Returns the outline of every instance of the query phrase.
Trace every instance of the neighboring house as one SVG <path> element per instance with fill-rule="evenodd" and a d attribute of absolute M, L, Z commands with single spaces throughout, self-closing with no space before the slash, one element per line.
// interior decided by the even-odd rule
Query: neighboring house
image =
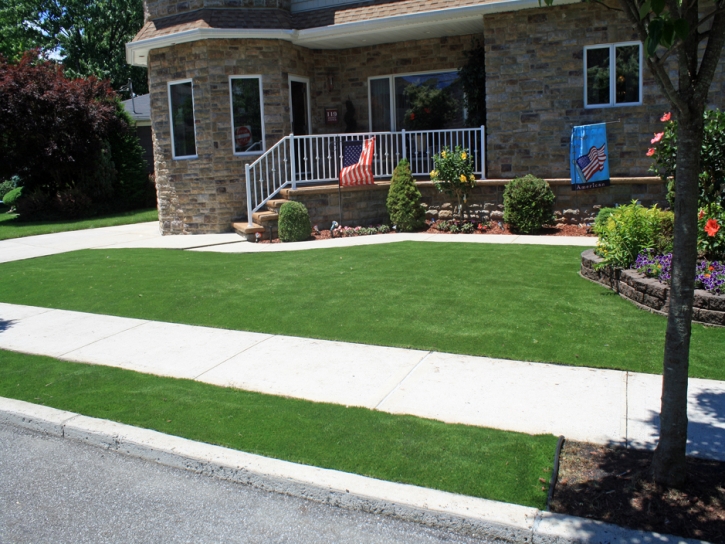
<path fill-rule="evenodd" d="M 124 107 L 136 124 L 136 132 L 139 139 L 140 143 L 144 150 L 144 158 L 147 163 L 147 170 L 149 174 L 154 174 L 154 162 L 150 104 L 150 94 L 144 94 L 122 102 Z"/>
<path fill-rule="evenodd" d="M 607 121 L 608 125 L 611 177 L 646 177 L 650 161 L 644 156 L 653 133 L 661 129 L 659 119 L 667 104 L 644 64 L 642 44 L 622 14 L 597 4 L 558 0 L 553 8 L 540 7 L 538 0 L 375 0 L 363 2 L 342 0 L 145 0 L 146 24 L 126 50 L 129 63 L 148 67 L 160 218 L 164 233 L 228 232 L 232 218 L 247 218 L 246 166 L 290 133 L 320 135 L 346 132 L 347 101 L 355 108 L 356 132 L 409 130 L 411 86 L 445 90 L 459 104 L 462 96 L 456 72 L 465 62 L 465 53 L 477 39 L 485 45 L 487 122 L 485 148 L 476 156 L 486 162 L 478 174 L 490 179 L 510 178 L 531 173 L 544 178 L 567 178 L 569 138 L 572 126 Z M 319 160 L 336 140 L 318 138 L 283 156 L 301 163 L 305 158 Z M 709 94 L 713 106 L 723 107 L 725 77 L 721 63 Z M 290 164 L 277 155 L 270 174 L 269 165 L 258 188 Z M 462 106 L 455 119 L 448 119 L 446 128 L 460 128 L 466 123 Z M 398 137 L 377 149 L 381 156 L 404 140 Z M 438 148 L 420 146 L 421 140 L 407 139 L 407 152 L 416 141 L 422 155 Z M 307 164 L 296 166 L 297 177 L 317 170 Z M 326 149 L 312 151 L 317 142 L 326 142 Z"/>

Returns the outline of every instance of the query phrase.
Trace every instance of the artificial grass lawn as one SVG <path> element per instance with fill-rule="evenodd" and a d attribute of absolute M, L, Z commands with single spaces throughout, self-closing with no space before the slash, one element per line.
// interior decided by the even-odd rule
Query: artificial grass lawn
<path fill-rule="evenodd" d="M 90 250 L 0 264 L 0 301 L 215 327 L 486 356 L 653 373 L 661 373 L 666 318 L 640 310 L 611 291 L 578 276 L 582 248 L 486 244 L 401 242 L 392 244 L 265 254 L 224 254 L 159 250 Z M 693 329 L 690 376 L 725 380 L 725 329 L 694 325 Z"/>
<path fill-rule="evenodd" d="M 158 220 L 158 213 L 156 209 L 125 212 L 112 215 L 81 220 L 30 222 L 22 222 L 17 220 L 17 215 L 5 213 L 5 207 L 0 214 L 0 240 L 61 232 L 130 224 Z"/>
<path fill-rule="evenodd" d="M 543 508 L 547 495 L 538 479 L 549 481 L 556 440 L 551 434 L 537 436 L 462 425 L 455 425 L 409 416 L 397 416 L 365 409 L 318 403 L 218 387 L 191 381 L 159 377 L 113 368 L 65 362 L 50 358 L 0 351 L 0 395 L 155 430 L 187 438 L 290 461 L 474 496 Z"/>

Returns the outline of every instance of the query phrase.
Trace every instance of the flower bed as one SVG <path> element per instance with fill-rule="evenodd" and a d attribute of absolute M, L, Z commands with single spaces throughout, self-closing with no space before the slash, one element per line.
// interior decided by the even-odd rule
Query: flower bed
<path fill-rule="evenodd" d="M 586 278 L 606 286 L 615 291 L 621 296 L 631 301 L 640 307 L 666 316 L 669 308 L 669 287 L 654 278 L 649 278 L 634 270 L 630 270 L 608 267 L 595 271 L 595 265 L 602 262 L 601 258 L 594 254 L 594 250 L 588 249 L 582 253 L 580 274 Z M 704 324 L 720 326 L 725 326 L 725 295 L 716 295 L 700 289 L 696 289 L 694 298 L 693 311 L 693 321 Z"/>

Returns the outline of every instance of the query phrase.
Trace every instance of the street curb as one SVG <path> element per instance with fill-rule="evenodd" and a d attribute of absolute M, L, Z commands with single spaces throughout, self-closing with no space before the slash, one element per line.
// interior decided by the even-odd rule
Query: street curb
<path fill-rule="evenodd" d="M 596 521 L 546 512 L 533 508 L 375 479 L 358 475 L 279 460 L 194 441 L 162 433 L 12 399 L 0 397 L 0 422 L 34 431 L 77 441 L 165 465 L 232 481 L 264 490 L 285 494 L 339 507 L 389 516 L 480 537 L 484 536 L 496 542 L 522 542 L 534 544 L 573 543 L 609 544 L 614 543 L 691 543 L 700 542 L 661 534 L 630 530 Z"/>

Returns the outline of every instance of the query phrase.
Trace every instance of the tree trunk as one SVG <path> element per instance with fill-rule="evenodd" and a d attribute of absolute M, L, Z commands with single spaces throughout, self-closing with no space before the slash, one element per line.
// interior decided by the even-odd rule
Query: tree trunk
<path fill-rule="evenodd" d="M 686 475 L 685 457 L 687 438 L 687 394 L 690 339 L 697 251 L 698 178 L 703 124 L 702 118 L 704 106 L 699 105 L 678 120 L 676 172 L 675 177 L 675 220 L 670 301 L 665 343 L 660 421 L 660 439 L 655 452 L 652 468 L 655 481 L 669 487 L 678 487 L 685 483 Z"/>

